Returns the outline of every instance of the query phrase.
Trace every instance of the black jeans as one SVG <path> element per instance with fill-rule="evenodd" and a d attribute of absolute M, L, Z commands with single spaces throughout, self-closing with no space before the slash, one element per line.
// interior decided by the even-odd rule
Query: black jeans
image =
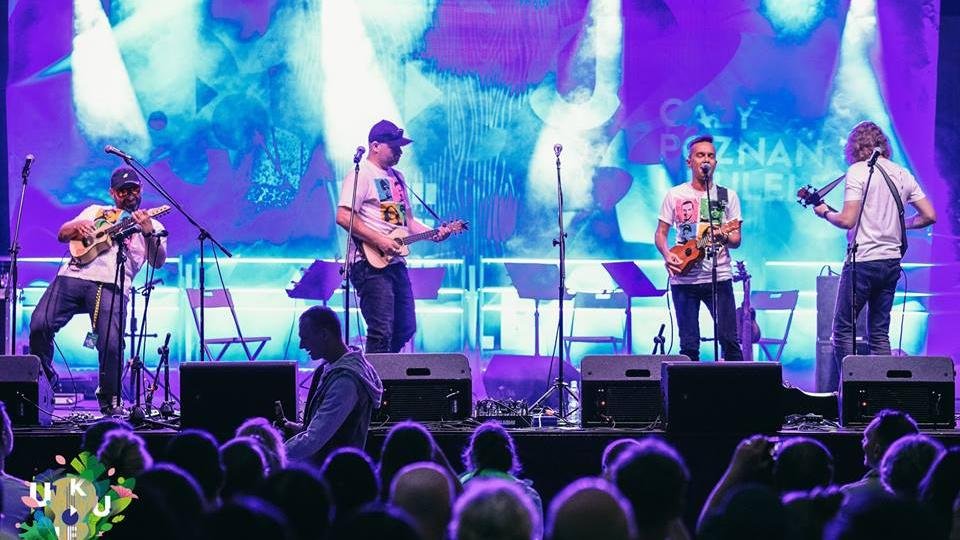
<path fill-rule="evenodd" d="M 359 296 L 360 308 L 367 326 L 366 353 L 399 352 L 413 336 L 416 330 L 415 303 L 407 269 L 404 264 L 390 264 L 382 269 L 376 269 L 366 261 L 358 261 L 351 266 L 351 281 Z"/>
<path fill-rule="evenodd" d="M 103 286 L 95 331 L 98 336 L 96 346 L 99 353 L 99 377 L 100 397 L 107 398 L 117 396 L 119 372 L 122 361 L 120 357 L 123 345 L 122 337 L 124 329 L 126 298 L 122 293 L 117 293 L 114 285 L 58 275 L 41 297 L 33 313 L 30 324 L 30 352 L 40 358 L 44 371 L 54 384 L 57 378 L 53 367 L 54 335 L 76 315 L 86 313 L 92 322 L 98 287 Z"/>
<path fill-rule="evenodd" d="M 703 302 L 717 322 L 718 328 L 718 338 L 724 360 L 740 362 L 743 358 L 736 330 L 736 312 L 731 279 L 717 282 L 718 314 L 713 308 L 711 283 L 689 285 L 683 284 L 672 285 L 671 290 L 677 316 L 677 322 L 680 339 L 680 353 L 695 361 L 699 361 L 700 340 L 699 315 L 700 303 Z"/>
<path fill-rule="evenodd" d="M 890 315 L 901 268 L 899 259 L 881 260 L 860 262 L 856 263 L 856 285 L 854 305 L 851 306 L 851 289 L 853 282 L 850 263 L 845 264 L 842 270 L 838 291 L 833 326 L 834 363 L 839 374 L 843 357 L 852 354 L 853 323 L 865 305 L 868 306 L 867 323 L 867 341 L 871 355 L 889 355 L 891 351 L 889 337 Z"/>

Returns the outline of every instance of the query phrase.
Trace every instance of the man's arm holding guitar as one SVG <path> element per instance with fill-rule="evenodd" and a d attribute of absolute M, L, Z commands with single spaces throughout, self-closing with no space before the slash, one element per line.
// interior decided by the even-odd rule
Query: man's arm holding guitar
<path fill-rule="evenodd" d="M 670 224 L 658 219 L 658 226 L 654 236 L 655 244 L 665 261 L 665 265 L 671 275 L 677 275 L 682 262 L 680 258 L 669 250 L 667 240 Z"/>
<path fill-rule="evenodd" d="M 392 239 L 368 226 L 358 217 L 355 216 L 353 224 L 353 234 L 362 241 L 376 247 L 382 252 L 387 255 L 396 255 L 400 253 L 401 244 L 396 240 Z M 337 209 L 336 222 L 345 230 L 349 230 L 351 211 L 349 207 L 339 206 Z"/>
<path fill-rule="evenodd" d="M 917 229 L 926 227 L 935 223 L 937 219 L 935 210 L 928 198 L 925 197 L 910 203 L 918 213 L 905 220 L 906 229 Z"/>
<path fill-rule="evenodd" d="M 432 228 L 427 226 L 415 218 L 411 207 L 408 211 L 408 229 L 413 234 L 418 234 L 432 230 Z M 433 241 L 438 242 L 444 240 L 451 235 L 451 230 L 444 224 L 440 224 L 439 231 L 432 239 Z"/>
<path fill-rule="evenodd" d="M 823 218 L 833 225 L 839 228 L 849 230 L 854 226 L 860 210 L 861 200 L 845 200 L 841 211 L 837 212 L 826 204 L 822 203 L 814 207 L 814 211 L 817 216 Z"/>

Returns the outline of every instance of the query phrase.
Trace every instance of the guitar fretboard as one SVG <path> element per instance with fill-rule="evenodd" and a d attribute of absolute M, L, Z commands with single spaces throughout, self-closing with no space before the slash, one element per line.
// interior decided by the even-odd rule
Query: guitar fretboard
<path fill-rule="evenodd" d="M 403 244 L 408 245 L 422 240 L 431 238 L 439 233 L 440 229 L 431 229 L 431 230 L 404 237 L 402 240 Z"/>

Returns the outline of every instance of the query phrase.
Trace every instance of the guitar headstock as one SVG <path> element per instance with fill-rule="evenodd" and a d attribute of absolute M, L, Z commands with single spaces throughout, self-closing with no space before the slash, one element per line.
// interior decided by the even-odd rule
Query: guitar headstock
<path fill-rule="evenodd" d="M 806 208 L 811 205 L 816 206 L 823 202 L 816 188 L 814 188 L 810 185 L 803 186 L 797 192 L 797 203 Z"/>
<path fill-rule="evenodd" d="M 445 224 L 446 228 L 449 229 L 451 234 L 456 234 L 460 233 L 469 229 L 469 222 L 458 219 L 452 221 Z"/>
<path fill-rule="evenodd" d="M 734 282 L 746 281 L 745 282 L 749 281 L 751 277 L 747 270 L 743 261 L 735 261 L 736 270 L 732 278 Z"/>

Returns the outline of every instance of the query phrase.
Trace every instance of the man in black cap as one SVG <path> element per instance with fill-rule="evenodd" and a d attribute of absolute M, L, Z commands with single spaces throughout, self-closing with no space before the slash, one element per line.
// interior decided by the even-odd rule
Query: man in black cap
<path fill-rule="evenodd" d="M 54 335 L 75 316 L 84 312 L 90 317 L 91 329 L 83 345 L 99 350 L 99 380 L 98 399 L 102 413 L 109 415 L 123 414 L 118 385 L 127 291 L 120 290 L 117 278 L 117 244 L 111 244 L 91 261 L 85 263 L 73 259 L 62 265 L 56 278 L 43 294 L 34 311 L 30 325 L 30 352 L 39 357 L 46 374 L 55 387 L 58 377 L 53 367 Z M 141 201 L 141 184 L 135 170 L 122 166 L 112 173 L 109 192 L 116 206 L 90 205 L 75 218 L 63 224 L 58 231 L 58 240 L 65 243 L 75 240 L 92 239 L 96 231 L 130 217 L 140 230 L 121 240 L 126 247 L 125 286 L 130 285 L 145 261 L 159 269 L 166 260 L 166 238 L 157 234 L 164 230 L 161 224 L 139 208 Z"/>
<path fill-rule="evenodd" d="M 395 167 L 403 153 L 402 147 L 413 142 L 404 136 L 403 130 L 390 121 L 382 120 L 372 127 L 368 135 L 369 151 L 357 174 L 356 201 L 354 206 L 354 172 L 350 172 L 344 179 L 337 211 L 337 223 L 348 231 L 350 227 L 351 207 L 355 212 L 353 230 L 354 242 L 350 242 L 349 257 L 351 263 L 350 278 L 359 296 L 360 308 L 367 325 L 366 353 L 398 352 L 415 333 L 416 325 L 413 294 L 404 258 L 399 255 L 402 244 L 388 236 L 400 227 L 412 234 L 425 232 L 431 229 L 414 218 L 403 176 Z M 359 243 L 365 243 L 393 259 L 383 268 L 377 268 L 369 263 L 362 250 L 357 248 Z M 443 225 L 434 240 L 439 241 L 449 236 L 450 231 Z"/>

